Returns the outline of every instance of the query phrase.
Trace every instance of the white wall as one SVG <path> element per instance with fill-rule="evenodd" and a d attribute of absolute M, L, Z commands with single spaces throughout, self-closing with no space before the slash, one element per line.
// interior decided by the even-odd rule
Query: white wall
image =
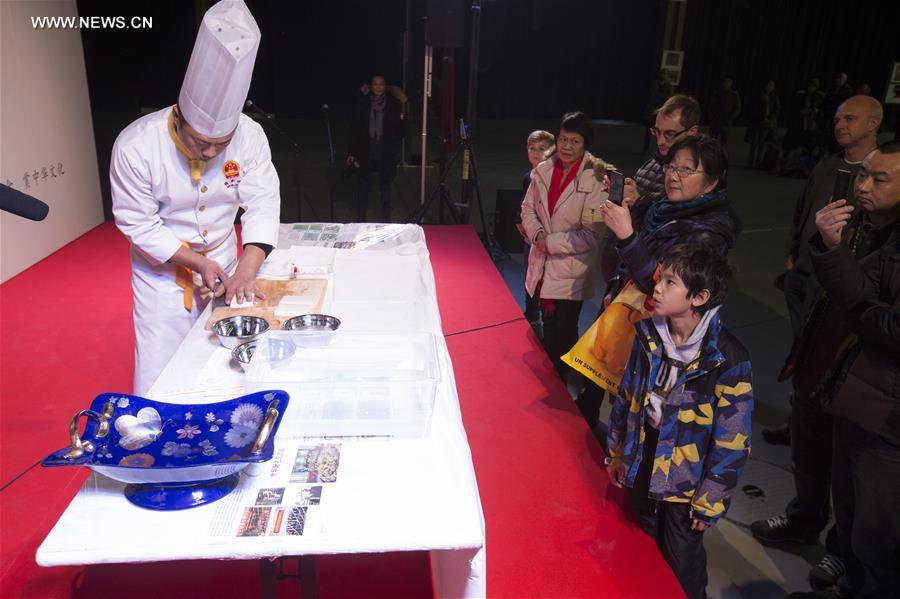
<path fill-rule="evenodd" d="M 102 222 L 103 214 L 96 153 L 80 32 L 76 29 L 36 29 L 32 27 L 31 16 L 77 16 L 75 0 L 0 0 L 0 181 L 47 203 L 50 207 L 49 216 L 43 222 L 33 222 L 8 213 L 0 213 L 0 282 L 7 280 Z M 30 187 L 26 187 L 23 175 L 28 172 Z M 32 179 L 35 169 L 39 174 L 36 184 Z"/>

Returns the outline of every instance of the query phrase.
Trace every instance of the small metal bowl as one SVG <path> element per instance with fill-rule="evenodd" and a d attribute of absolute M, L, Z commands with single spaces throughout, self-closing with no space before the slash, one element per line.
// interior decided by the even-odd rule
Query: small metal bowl
<path fill-rule="evenodd" d="M 276 339 L 269 337 L 263 347 L 265 358 L 272 362 L 284 360 L 289 358 L 294 355 L 296 348 L 295 344 L 291 340 Z M 258 339 L 239 345 L 232 350 L 232 356 L 240 365 L 245 370 L 249 369 L 250 363 L 257 351 L 260 340 Z"/>
<path fill-rule="evenodd" d="M 304 314 L 285 320 L 282 326 L 283 330 L 307 332 L 334 331 L 340 327 L 341 321 L 337 318 L 329 315 L 319 314 Z"/>
<path fill-rule="evenodd" d="M 259 340 L 253 340 L 236 346 L 232 351 L 232 356 L 239 364 L 243 370 L 249 369 L 250 362 L 256 349 Z"/>
<path fill-rule="evenodd" d="M 255 316 L 242 316 L 238 315 L 223 319 L 218 321 L 213 325 L 212 330 L 218 337 L 220 344 L 227 348 L 233 349 L 239 345 L 250 341 L 257 338 L 268 330 L 270 326 L 268 321 L 263 318 Z"/>

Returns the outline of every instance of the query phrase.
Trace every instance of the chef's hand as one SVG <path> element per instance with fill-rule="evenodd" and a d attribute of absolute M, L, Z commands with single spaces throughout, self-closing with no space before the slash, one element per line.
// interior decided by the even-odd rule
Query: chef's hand
<path fill-rule="evenodd" d="M 230 303 L 235 296 L 240 304 L 246 301 L 252 301 L 254 297 L 265 300 L 266 296 L 257 285 L 256 275 L 266 256 L 262 249 L 252 245 L 246 245 L 234 273 L 229 277 L 223 278 L 222 283 L 214 292 L 215 297 L 225 296 L 225 302 Z"/>
<path fill-rule="evenodd" d="M 704 522 L 694 518 L 692 520 L 691 530 L 695 531 L 702 532 L 710 526 Z"/>
<path fill-rule="evenodd" d="M 628 208 L 624 206 L 620 206 L 610 201 L 605 201 L 600 209 L 605 223 L 610 230 L 615 234 L 618 239 L 625 239 L 632 235 L 633 231 L 630 212 Z"/>
<path fill-rule="evenodd" d="M 224 279 L 222 283 L 216 289 L 214 293 L 214 297 L 220 297 L 224 294 L 226 303 L 229 304 L 235 296 L 240 304 L 241 303 L 254 300 L 254 298 L 265 299 L 265 295 L 257 286 L 255 273 L 250 273 L 242 272 L 239 268 L 232 276 Z"/>
<path fill-rule="evenodd" d="M 228 275 L 225 271 L 217 262 L 199 254 L 196 254 L 196 265 L 191 269 L 201 275 L 204 284 L 208 289 L 213 290 L 219 282 L 226 279 Z"/>
<path fill-rule="evenodd" d="M 854 209 L 853 206 L 847 205 L 846 199 L 839 199 L 827 205 L 816 213 L 815 222 L 826 248 L 831 249 L 837 246 L 840 243 L 842 230 L 849 220 Z"/>
<path fill-rule="evenodd" d="M 211 290 L 215 288 L 217 282 L 227 278 L 227 274 L 223 268 L 216 262 L 186 247 L 179 247 L 175 254 L 168 261 L 179 266 L 183 266 L 200 275 L 202 279 L 204 286 Z"/>

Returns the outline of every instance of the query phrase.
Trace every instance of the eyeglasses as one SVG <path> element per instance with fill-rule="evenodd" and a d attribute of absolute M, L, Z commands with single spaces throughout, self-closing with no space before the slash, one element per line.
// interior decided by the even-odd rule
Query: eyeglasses
<path fill-rule="evenodd" d="M 704 171 L 687 167 L 677 167 L 670 164 L 666 164 L 663 168 L 665 175 L 673 173 L 680 179 L 685 178 L 697 173 L 703 173 Z"/>
<path fill-rule="evenodd" d="M 670 142 L 680 135 L 686 132 L 689 129 L 683 129 L 679 131 L 659 131 L 656 127 L 652 127 L 648 130 L 654 137 L 658 138 L 661 133 L 664 138 L 667 142 Z"/>

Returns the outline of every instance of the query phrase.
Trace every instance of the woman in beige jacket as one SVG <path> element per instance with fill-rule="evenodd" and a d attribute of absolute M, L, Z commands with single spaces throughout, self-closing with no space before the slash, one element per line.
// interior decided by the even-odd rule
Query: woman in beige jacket
<path fill-rule="evenodd" d="M 583 300 L 593 297 L 599 240 L 604 232 L 599 209 L 608 196 L 604 180 L 606 164 L 586 151 L 593 138 L 593 125 L 584 113 L 574 112 L 563 116 L 559 129 L 555 154 L 535 167 L 521 210 L 522 225 L 532 245 L 528 260 L 525 289 L 530 296 L 538 298 L 543 322 L 544 346 L 562 376 L 564 367 L 560 357 L 574 345 L 578 338 L 578 322 Z"/>

